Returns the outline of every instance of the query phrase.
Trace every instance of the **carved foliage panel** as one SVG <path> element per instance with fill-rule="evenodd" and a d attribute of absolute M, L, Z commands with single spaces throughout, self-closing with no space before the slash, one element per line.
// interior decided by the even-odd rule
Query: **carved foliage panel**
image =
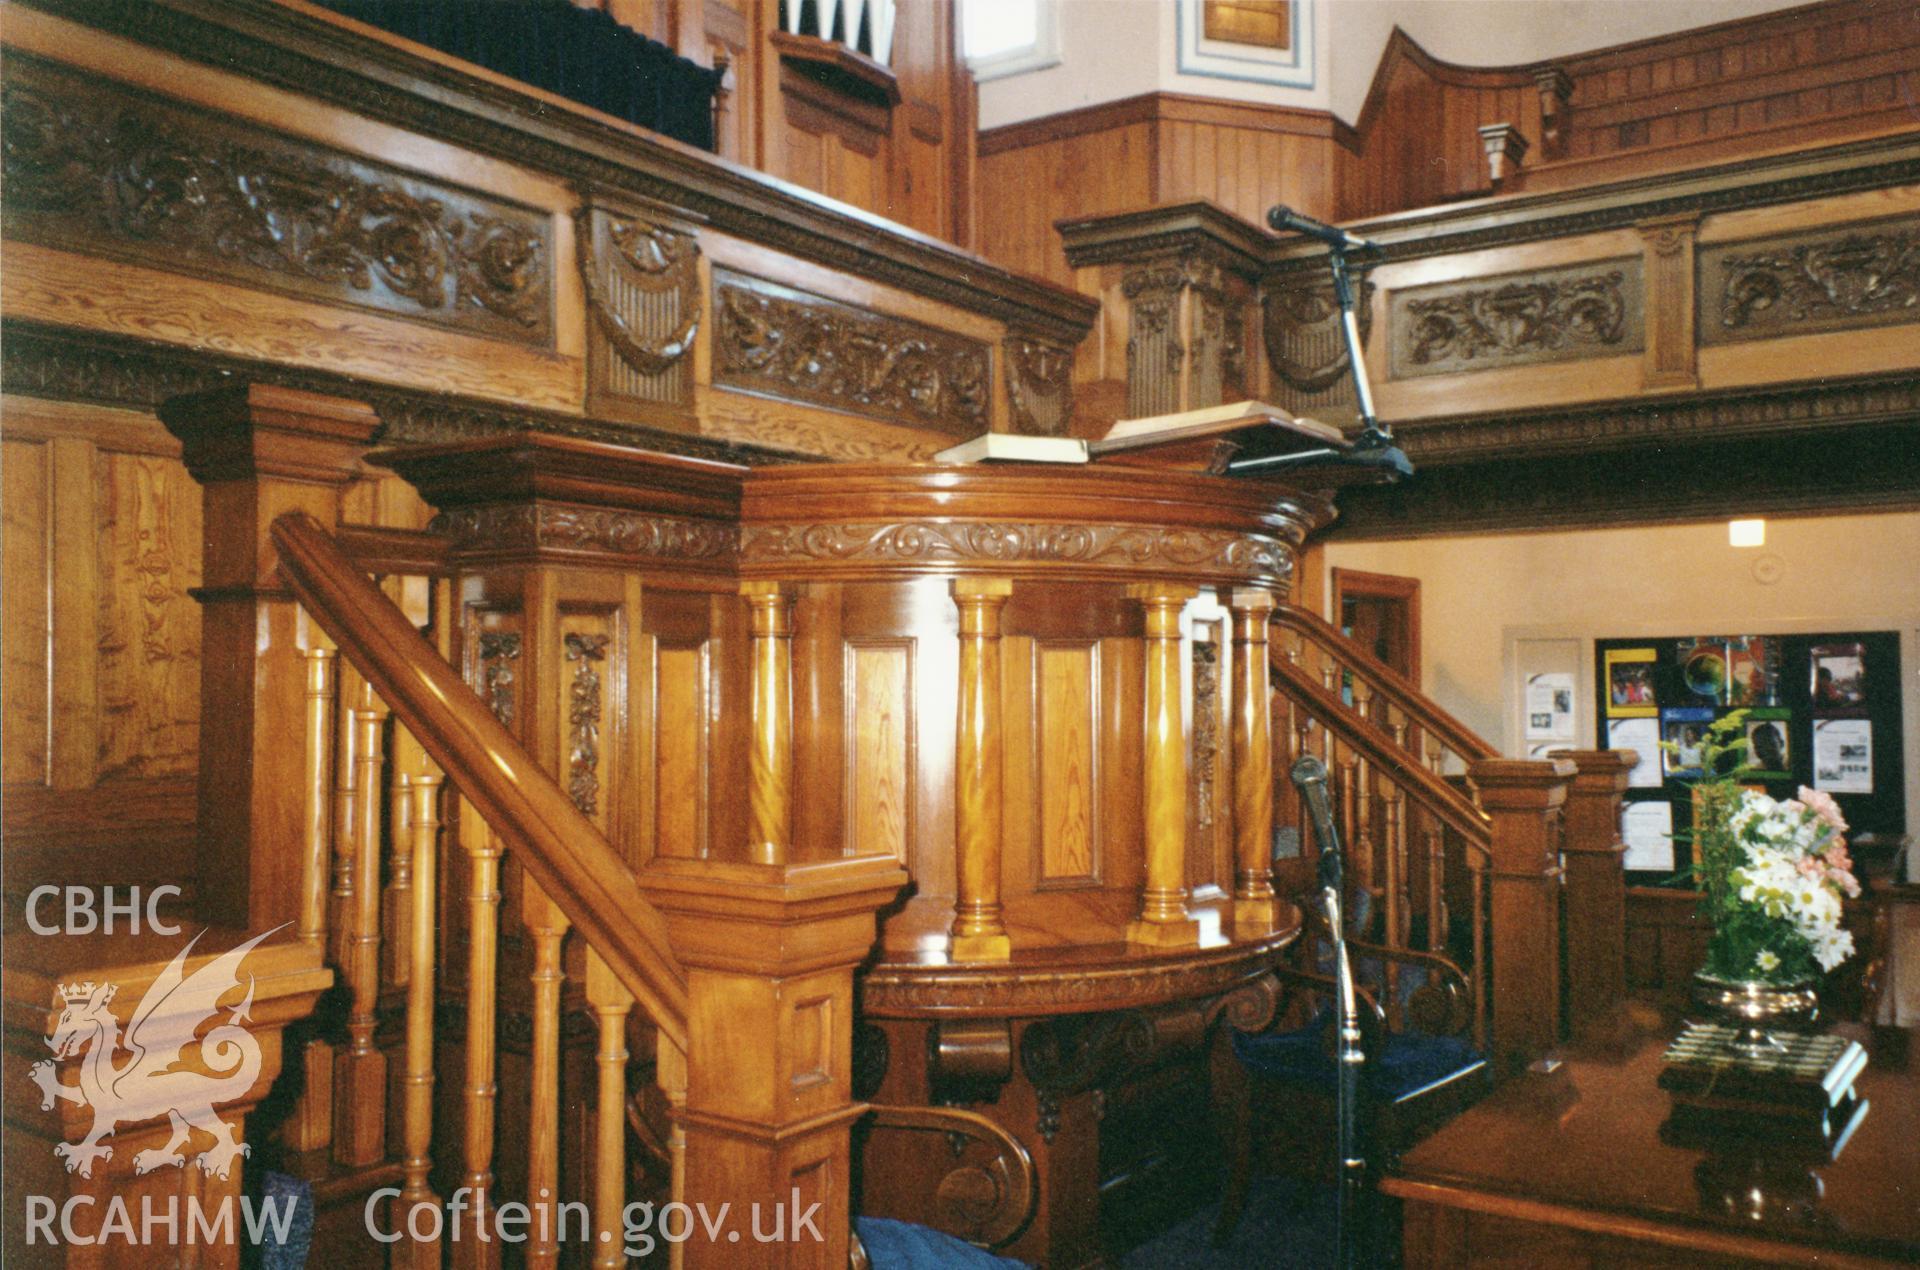
<path fill-rule="evenodd" d="M 221 115 L 148 96 L 140 91 L 19 54 L 10 56 L 0 125 L 7 189 L 3 221 L 9 236 L 318 299 L 362 305 L 416 320 L 543 347 L 553 345 L 552 248 L 549 218 L 543 213 Z"/>
<path fill-rule="evenodd" d="M 1642 351 L 1645 342 L 1643 261 L 1634 258 L 1590 263 L 1488 279 L 1473 279 L 1393 291 L 1388 306 L 1391 375 L 1400 378 L 1621 355 Z"/>
<path fill-rule="evenodd" d="M 613 794 L 610 788 L 618 778 L 614 757 L 620 753 L 619 737 L 625 720 L 625 649 L 617 637 L 617 616 L 599 611 L 563 612 L 560 617 L 560 643 L 555 688 L 559 695 L 561 784 L 576 807 L 605 831 L 612 817 Z"/>
<path fill-rule="evenodd" d="M 965 437 L 987 430 L 990 422 L 991 348 L 986 343 L 902 318 L 876 313 L 716 266 L 712 272 L 716 321 L 712 371 L 715 385 Z"/>
<path fill-rule="evenodd" d="M 525 687 L 529 674 L 522 618 L 517 610 L 470 604 L 465 606 L 462 636 L 467 683 L 497 720 L 513 734 L 521 737 L 520 723 L 526 712 Z"/>
<path fill-rule="evenodd" d="M 1227 668 L 1224 651 L 1225 621 L 1196 619 L 1189 644 L 1191 719 L 1188 763 L 1190 802 L 1187 857 L 1189 886 L 1221 882 L 1232 874 L 1221 870 L 1222 847 L 1231 842 L 1230 822 L 1231 766 L 1225 742 L 1228 732 L 1224 687 Z"/>
<path fill-rule="evenodd" d="M 1920 322 L 1920 221 L 1907 218 L 1833 230 L 1701 248 L 1698 254 L 1701 304 L 1699 337 L 1703 345 L 1906 322 Z"/>
<path fill-rule="evenodd" d="M 693 395 L 692 348 L 704 313 L 698 274 L 699 244 L 692 232 L 624 209 L 590 205 L 580 211 L 581 266 L 593 329 L 589 347 L 589 378 L 597 409 L 609 403 L 690 409 Z"/>

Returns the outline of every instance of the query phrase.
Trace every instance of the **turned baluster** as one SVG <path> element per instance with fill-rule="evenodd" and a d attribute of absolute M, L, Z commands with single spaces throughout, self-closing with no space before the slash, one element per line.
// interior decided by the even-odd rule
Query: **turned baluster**
<path fill-rule="evenodd" d="M 467 1190 L 469 1227 L 452 1238 L 454 1265 L 462 1267 L 490 1267 L 499 1264 L 498 1241 L 492 1238 L 491 1166 L 495 1141 L 496 997 L 500 847 L 495 831 L 470 810 L 460 821 L 460 835 L 467 853 L 469 869 L 464 1108 L 463 1171 L 459 1182 Z"/>
<path fill-rule="evenodd" d="M 1445 899 L 1445 874 L 1444 831 L 1439 821 L 1429 814 L 1425 818 L 1424 842 L 1426 859 L 1426 884 L 1427 946 L 1430 951 L 1447 951 L 1450 918 Z"/>
<path fill-rule="evenodd" d="M 955 916 L 950 935 L 950 958 L 966 962 L 1003 962 L 1011 959 L 1010 940 L 1002 920 L 1001 889 L 1002 830 L 1001 613 L 1013 587 L 1007 578 L 956 579 L 950 586 L 959 611 L 960 669 L 955 773 L 957 872 Z"/>
<path fill-rule="evenodd" d="M 1235 666 L 1232 700 L 1233 726 L 1233 793 L 1236 867 L 1233 903 L 1233 932 L 1237 939 L 1252 939 L 1273 933 L 1278 924 L 1272 883 L 1273 779 L 1268 631 L 1275 596 L 1259 589 L 1236 589 L 1231 596 Z"/>
<path fill-rule="evenodd" d="M 1387 890 L 1385 908 L 1389 942 L 1396 946 L 1406 946 L 1410 932 L 1409 897 L 1409 880 L 1410 874 L 1405 817 L 1405 792 L 1396 779 L 1386 773 L 1377 773 L 1387 860 Z M 1405 747 L 1407 724 L 1396 721 L 1390 725 L 1397 746 Z"/>
<path fill-rule="evenodd" d="M 381 812 L 379 795 L 386 707 L 367 682 L 357 677 L 349 724 L 355 733 L 356 791 L 352 826 L 351 923 L 343 963 L 349 994 L 346 1048 L 335 1057 L 334 1157 L 341 1164 L 360 1166 L 377 1163 L 385 1157 L 386 1060 L 374 1042 L 380 986 L 381 910 L 380 864 Z"/>
<path fill-rule="evenodd" d="M 1384 901 L 1385 943 L 1396 948 L 1407 947 L 1406 886 L 1407 863 L 1403 816 L 1403 792 L 1395 780 L 1383 773 L 1378 773 L 1382 811 L 1386 876 Z M 1400 965 L 1389 958 L 1384 965 L 1389 1021 L 1397 1028 L 1402 1022 L 1401 998 L 1399 990 Z M 1392 727 L 1396 745 L 1405 745 L 1406 725 L 1397 721 Z"/>
<path fill-rule="evenodd" d="M 402 987 L 408 982 L 412 943 L 410 932 L 413 910 L 411 899 L 412 877 L 409 820 L 417 801 L 410 797 L 409 787 L 415 768 L 397 762 L 391 765 L 390 786 L 390 849 L 385 914 L 384 963 L 385 983 Z M 424 630 L 429 622 L 431 580 L 421 575 L 389 578 L 384 587 L 414 626 Z"/>
<path fill-rule="evenodd" d="M 530 978 L 532 986 L 531 1097 L 526 1193 L 533 1215 L 526 1251 L 527 1267 L 549 1267 L 558 1263 L 557 1221 L 560 1114 L 560 1041 L 563 976 L 562 947 L 570 922 L 530 877 L 525 882 L 524 912 L 533 943 L 534 963 Z"/>
<path fill-rule="evenodd" d="M 671 1125 L 667 1142 L 670 1168 L 669 1201 L 686 1203 L 686 1156 L 687 1138 L 684 1113 L 687 1105 L 687 1066 L 685 1052 L 679 1048 L 663 1033 L 657 1033 L 655 1079 L 668 1104 Z M 680 1270 L 684 1254 L 684 1244 L 674 1244 L 670 1250 L 670 1270 Z"/>
<path fill-rule="evenodd" d="M 594 1250 L 591 1264 L 599 1270 L 611 1270 L 625 1265 L 623 1216 L 626 1172 L 626 1025 L 634 999 L 592 948 L 588 949 L 586 992 L 598 1024 L 597 1077 L 597 1104 L 595 1109 L 593 1199 Z M 664 1037 L 659 1044 L 663 1057 L 670 1046 Z M 677 1166 L 675 1199 L 680 1197 Z"/>
<path fill-rule="evenodd" d="M 405 728 L 395 728 L 395 764 L 408 767 L 409 825 L 412 886 L 407 896 L 411 910 L 407 927 L 409 939 L 403 1096 L 403 1188 L 395 1206 L 399 1217 L 388 1228 L 407 1232 L 408 1239 L 395 1247 L 395 1262 L 422 1269 L 440 1266 L 440 1239 L 414 1238 L 414 1232 L 435 1233 L 439 1223 L 405 1221 L 405 1215 L 421 1204 L 436 1208 L 441 1201 L 431 1188 L 434 1069 L 436 875 L 440 821 L 438 804 L 444 775 Z"/>
<path fill-rule="evenodd" d="M 752 745 L 749 758 L 749 860 L 762 864 L 785 864 L 791 848 L 792 752 L 791 637 L 791 593 L 779 582 L 748 582 L 739 587 L 750 606 L 751 661 L 752 673 L 750 700 Z"/>
<path fill-rule="evenodd" d="M 334 797 L 334 712 L 336 708 L 336 648 L 303 608 L 296 611 L 296 641 L 305 664 L 305 763 L 303 774 L 300 913 L 296 933 L 299 940 L 325 951 L 329 928 L 329 866 L 332 850 L 332 801 Z M 332 1083 L 333 1047 L 323 1039 L 311 1036 L 301 1048 L 302 1088 L 284 1129 L 289 1147 L 296 1151 L 316 1150 L 330 1146 L 333 1114 Z"/>
<path fill-rule="evenodd" d="M 1198 594 L 1195 587 L 1151 582 L 1131 589 L 1145 606 L 1145 751 L 1144 764 L 1146 876 L 1139 915 L 1128 927 L 1128 942 L 1160 947 L 1195 947 L 1200 941 L 1200 925 L 1187 910 L 1186 841 L 1188 787 L 1188 751 L 1182 706 L 1181 615 L 1186 604 Z"/>
<path fill-rule="evenodd" d="M 412 883 L 410 822 L 413 803 L 410 794 L 412 775 L 397 761 L 398 735 L 394 739 L 397 760 L 388 767 L 388 844 L 387 881 L 383 906 L 382 974 L 385 984 L 402 988 L 408 981 L 410 952 L 411 892 Z"/>
<path fill-rule="evenodd" d="M 336 756 L 334 761 L 333 856 L 330 929 L 331 935 L 330 959 L 337 967 L 348 965 L 355 903 L 356 837 L 360 820 L 360 731 L 355 722 L 354 703 L 365 689 L 364 681 L 349 663 L 339 662 L 337 678 L 337 725 L 335 729 Z"/>
<path fill-rule="evenodd" d="M 1382 895 L 1381 874 L 1373 829 L 1375 772 L 1372 762 L 1357 751 L 1354 756 L 1354 817 L 1351 840 L 1356 869 L 1361 885 L 1378 900 Z M 1370 721 L 1371 688 L 1356 675 L 1353 679 L 1354 712 L 1361 721 Z"/>
<path fill-rule="evenodd" d="M 1468 863 L 1471 877 L 1472 929 L 1472 958 L 1473 1022 L 1475 1047 L 1485 1052 L 1488 1042 L 1488 995 L 1489 977 L 1487 971 L 1488 864 L 1477 852 L 1468 850 Z"/>

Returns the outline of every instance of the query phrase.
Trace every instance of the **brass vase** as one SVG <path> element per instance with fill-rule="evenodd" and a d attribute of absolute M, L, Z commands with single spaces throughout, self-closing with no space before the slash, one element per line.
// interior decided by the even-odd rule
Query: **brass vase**
<path fill-rule="evenodd" d="M 1694 974 L 1693 1000 L 1718 1021 L 1736 1028 L 1732 1046 L 1743 1054 L 1756 1056 L 1780 1052 L 1785 1046 L 1771 1035 L 1772 1029 L 1803 1030 L 1818 1017 L 1818 1000 L 1815 981 L 1810 978 L 1785 985 L 1756 980 L 1726 980 L 1702 970 Z"/>

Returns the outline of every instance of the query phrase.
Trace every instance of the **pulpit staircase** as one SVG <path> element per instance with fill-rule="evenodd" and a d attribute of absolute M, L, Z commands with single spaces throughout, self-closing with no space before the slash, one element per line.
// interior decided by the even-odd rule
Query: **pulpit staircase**
<path fill-rule="evenodd" d="M 919 1135 L 973 1161 L 927 1214 L 964 1212 L 967 1237 L 1006 1247 L 1036 1218 L 1038 1140 L 1013 1131 L 993 1106 L 864 1103 L 856 969 L 874 953 L 877 916 L 910 881 L 893 853 L 792 859 L 792 676 L 786 648 L 802 634 L 778 583 L 692 587 L 740 676 L 712 680 L 739 712 L 712 753 L 740 776 L 745 853 L 653 854 L 642 869 L 611 832 L 607 761 L 646 740 L 626 731 L 624 685 L 674 692 L 664 655 L 646 678 L 607 677 L 640 583 L 568 558 L 507 571 L 519 624 L 473 623 L 502 592 L 476 592 L 447 533 L 343 524 L 336 492 L 357 475 L 364 440 L 311 395 L 241 387 L 172 410 L 211 508 L 247 508 L 259 552 L 208 555 L 208 647 L 251 650 L 249 702 L 207 693 L 208 720 L 248 715 L 264 739 L 237 742 L 210 726 L 207 754 L 252 744 L 255 776 L 230 792 L 257 812 L 244 861 L 254 878 L 236 930 L 290 926 L 274 943 L 335 977 L 317 1008 L 276 1015 L 276 1063 L 245 1108 L 252 1169 L 292 1173 L 314 1186 L 317 1265 L 372 1258 L 412 1265 L 846 1264 L 855 1194 L 850 1128 Z M 1148 754 L 1148 817 L 1185 805 L 1185 754 L 1203 731 L 1234 737 L 1207 761 L 1234 778 L 1220 805 L 1258 820 L 1264 783 L 1275 823 L 1305 828 L 1282 774 L 1301 752 L 1327 762 L 1357 885 L 1371 896 L 1390 1018 L 1469 1034 L 1509 1069 L 1556 1043 L 1561 1033 L 1561 892 L 1579 858 L 1595 861 L 1582 901 L 1565 903 L 1573 991 L 1618 994 L 1618 863 L 1612 815 L 1625 767 L 1609 752 L 1544 763 L 1508 760 L 1316 617 L 1255 588 L 1218 611 L 1210 659 L 1233 680 L 1204 701 L 1181 670 L 1180 589 L 1159 588 L 1145 701 L 1175 726 Z M 1143 1004 L 1077 1018 L 1070 984 L 999 1031 L 935 1025 L 929 1057 L 1004 1083 L 1017 1055 L 1045 1119 L 1141 1060 L 1160 1073 L 1205 1051 L 1216 1027 L 1267 1025 L 1292 922 L 1271 899 L 1262 836 L 1219 836 L 1229 889 L 1193 887 L 1193 907 L 1262 923 L 1196 949 L 1101 949 L 1101 972 Z M 642 456 L 697 568 L 708 567 L 699 526 L 736 512 L 741 469 Z M 731 1206 L 735 1240 L 668 1242 L 659 1226 L 635 1228 L 632 1203 L 657 1222 L 671 1201 Z M 539 445 L 534 477 L 603 493 L 619 483 L 589 446 Z M 966 591 L 982 652 L 958 662 L 967 686 L 999 676 L 996 591 Z M 772 1201 L 818 1210 L 819 1242 L 759 1243 Z M 999 764 L 997 693 L 986 693 L 959 741 Z M 438 453 L 453 482 L 521 481 L 478 466 L 521 449 Z M 997 922 L 994 867 L 961 875 L 961 909 Z M 903 962 L 891 1018 L 912 1021 L 926 991 Z M 481 1238 L 511 1207 L 530 1204 L 519 1244 Z M 1179 878 L 1190 865 L 1154 846 L 1146 876 Z M 1182 691 L 1189 719 L 1217 709 L 1233 726 L 1180 728 Z M 992 831 L 992 814 L 966 822 L 961 852 Z M 1271 875 L 1282 891 L 1309 862 L 1281 859 Z M 203 787 L 203 808 L 229 795 L 217 775 Z"/>

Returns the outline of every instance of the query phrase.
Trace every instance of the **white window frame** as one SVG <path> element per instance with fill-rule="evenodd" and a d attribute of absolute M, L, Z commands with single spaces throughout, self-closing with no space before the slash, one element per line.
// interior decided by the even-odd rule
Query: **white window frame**
<path fill-rule="evenodd" d="M 1061 64 L 1059 20 L 1059 0 L 1034 0 L 1036 8 L 1036 38 L 1033 44 L 978 58 L 968 57 L 966 61 L 977 82 L 1045 69 Z M 959 37 L 964 46 L 964 33 Z M 964 4 L 971 0 L 960 0 Z"/>

